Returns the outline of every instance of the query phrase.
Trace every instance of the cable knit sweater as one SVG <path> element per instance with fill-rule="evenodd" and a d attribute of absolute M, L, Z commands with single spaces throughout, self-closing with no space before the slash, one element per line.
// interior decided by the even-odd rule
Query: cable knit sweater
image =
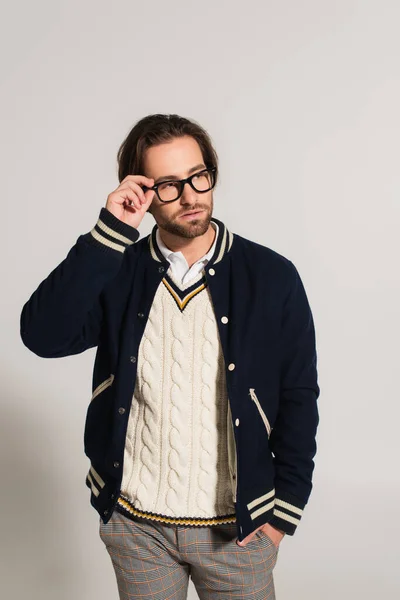
<path fill-rule="evenodd" d="M 216 237 L 210 250 L 189 269 L 182 252 L 171 252 L 158 237 L 159 248 L 170 262 L 170 267 L 156 293 L 139 350 L 137 377 L 128 424 L 125 447 L 123 476 L 117 510 L 129 516 L 138 516 L 163 522 L 193 525 L 209 525 L 235 521 L 234 498 L 232 490 L 232 469 L 228 453 L 231 418 L 226 388 L 225 373 L 217 326 L 209 292 L 202 268 L 214 253 Z"/>

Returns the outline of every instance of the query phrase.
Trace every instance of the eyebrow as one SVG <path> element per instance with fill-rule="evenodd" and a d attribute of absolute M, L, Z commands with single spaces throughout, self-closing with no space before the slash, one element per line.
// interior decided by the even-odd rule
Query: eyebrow
<path fill-rule="evenodd" d="M 178 176 L 174 175 L 168 175 L 157 178 L 154 183 L 155 185 L 163 180 L 177 180 L 181 179 Z M 201 163 L 193 167 L 188 170 L 188 175 L 189 175 L 201 168 L 205 169 L 206 168 L 207 168 L 205 164 Z"/>

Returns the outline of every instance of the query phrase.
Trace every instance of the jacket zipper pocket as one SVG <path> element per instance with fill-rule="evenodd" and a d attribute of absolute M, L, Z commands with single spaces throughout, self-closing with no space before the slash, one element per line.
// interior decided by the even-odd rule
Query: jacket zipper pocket
<path fill-rule="evenodd" d="M 271 431 L 272 429 L 269 422 L 267 417 L 264 412 L 258 399 L 255 393 L 255 389 L 254 388 L 250 388 L 250 395 L 252 399 L 255 403 L 261 416 L 267 431 L 268 438 L 270 437 Z"/>
<path fill-rule="evenodd" d="M 91 401 L 98 395 L 113 383 L 114 378 L 114 374 L 111 374 L 108 378 L 96 387 L 92 394 Z"/>
<path fill-rule="evenodd" d="M 237 494 L 237 484 L 238 480 L 237 473 L 237 452 L 234 433 L 233 428 L 231 411 L 230 406 L 229 399 L 228 399 L 227 422 L 227 434 L 228 456 L 228 462 L 231 480 L 233 497 L 233 500 L 236 504 Z"/>

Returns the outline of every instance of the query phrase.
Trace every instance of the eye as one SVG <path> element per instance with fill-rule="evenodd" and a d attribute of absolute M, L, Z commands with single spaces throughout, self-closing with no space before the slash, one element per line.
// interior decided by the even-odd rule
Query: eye
<path fill-rule="evenodd" d="M 159 189 L 166 189 L 170 187 L 175 187 L 176 185 L 176 183 L 171 181 L 166 181 L 168 182 L 163 182 L 159 184 Z"/>

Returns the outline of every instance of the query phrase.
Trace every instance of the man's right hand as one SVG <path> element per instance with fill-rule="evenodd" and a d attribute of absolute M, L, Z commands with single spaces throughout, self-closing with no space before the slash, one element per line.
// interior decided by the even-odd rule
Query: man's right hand
<path fill-rule="evenodd" d="M 109 194 L 107 198 L 106 209 L 110 211 L 114 216 L 132 227 L 137 229 L 153 199 L 155 194 L 155 190 L 148 190 L 144 193 L 139 183 L 150 187 L 154 185 L 154 180 L 141 175 L 129 175 L 123 179 L 118 188 Z"/>

